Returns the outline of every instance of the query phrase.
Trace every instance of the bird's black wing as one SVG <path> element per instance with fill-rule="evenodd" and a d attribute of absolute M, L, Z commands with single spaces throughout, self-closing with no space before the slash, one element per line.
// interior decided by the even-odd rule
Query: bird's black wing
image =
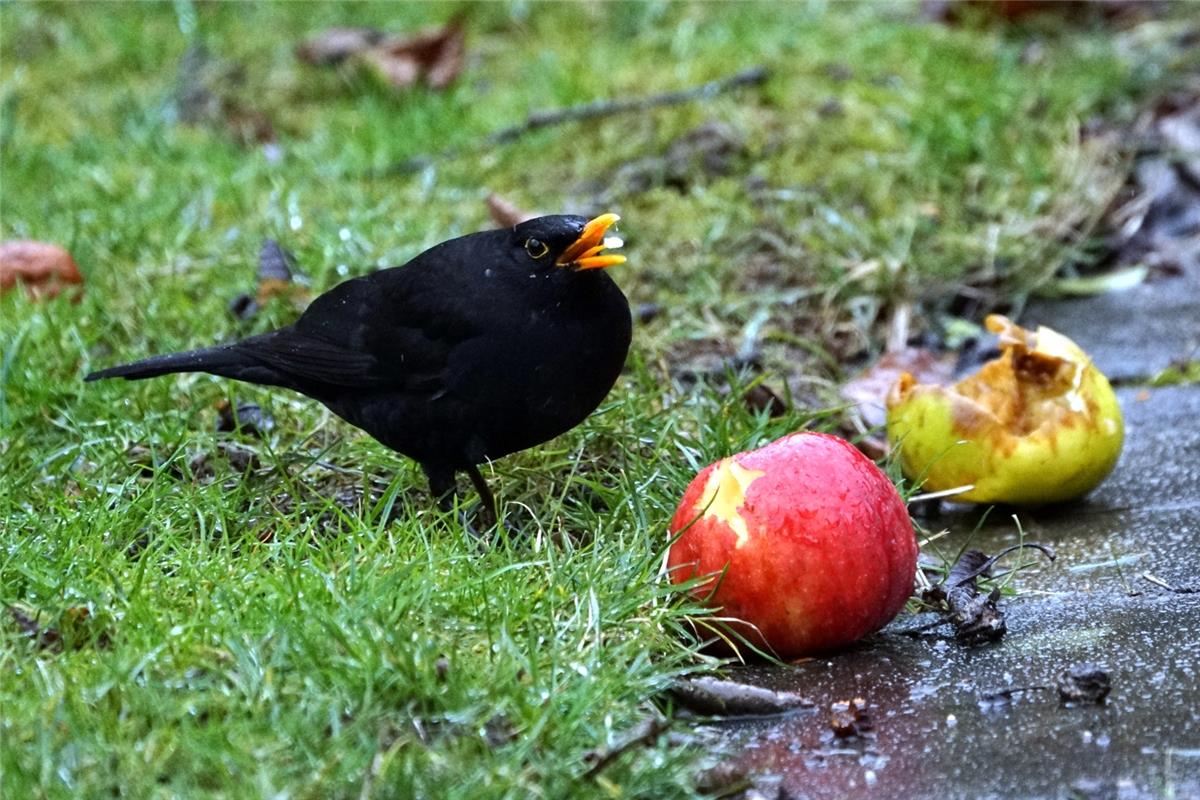
<path fill-rule="evenodd" d="M 294 378 L 299 386 L 349 387 L 437 392 L 442 385 L 446 365 L 455 346 L 480 332 L 450 275 L 439 274 L 435 267 L 414 263 L 404 267 L 389 269 L 346 281 L 316 299 L 293 326 L 243 341 L 241 347 L 254 358 Z"/>

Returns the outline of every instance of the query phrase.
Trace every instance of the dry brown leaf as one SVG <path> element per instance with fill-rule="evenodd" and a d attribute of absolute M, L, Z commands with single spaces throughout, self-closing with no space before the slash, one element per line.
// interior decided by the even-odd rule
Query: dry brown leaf
<path fill-rule="evenodd" d="M 902 373 L 907 372 L 917 376 L 922 383 L 947 383 L 952 376 L 955 360 L 954 354 L 937 354 L 921 348 L 904 348 L 899 350 L 887 352 L 874 364 L 844 384 L 840 395 L 854 406 L 855 415 L 845 431 L 846 435 L 854 439 L 859 450 L 873 460 L 884 458 L 889 452 L 888 442 L 882 430 L 886 420 L 885 398 L 888 392 Z"/>
<path fill-rule="evenodd" d="M 260 306 L 275 297 L 283 297 L 290 300 L 298 307 L 306 307 L 311 295 L 303 286 L 296 284 L 293 267 L 294 259 L 291 253 L 285 250 L 273 239 L 266 239 L 260 251 L 256 300 Z"/>
<path fill-rule="evenodd" d="M 281 298 L 289 302 L 298 310 L 305 308 L 311 300 L 311 292 L 302 284 L 296 282 L 293 268 L 294 258 L 290 252 L 282 248 L 275 240 L 266 239 L 260 251 L 257 288 L 254 295 L 243 293 L 234 298 L 229 305 L 230 312 L 239 319 L 246 320 L 252 318 L 260 309 L 274 298 Z"/>
<path fill-rule="evenodd" d="M 422 81 L 432 89 L 443 90 L 456 79 L 465 66 L 465 28 L 460 19 L 454 19 L 441 28 L 429 29 L 407 36 L 389 36 L 373 28 L 331 28 L 307 40 L 296 47 L 296 55 L 301 60 L 314 65 L 338 65 L 352 58 L 395 88 L 407 89 Z"/>
<path fill-rule="evenodd" d="M 1102 227 L 1107 230 L 1105 264 L 1117 267 L 1132 265 L 1149 268 L 1152 278 L 1189 273 L 1200 266 L 1200 167 L 1200 93 L 1193 90 L 1175 92 L 1158 99 L 1134 127 L 1132 133 L 1140 154 L 1123 188 L 1113 199 L 1102 220 Z"/>
<path fill-rule="evenodd" d="M 830 709 L 829 726 L 836 737 L 844 739 L 849 738 L 856 738 L 871 730 L 873 726 L 867 710 L 867 701 L 859 696 L 850 700 L 837 701 L 832 704 Z"/>
<path fill-rule="evenodd" d="M 947 383 L 952 376 L 955 359 L 955 354 L 939 354 L 922 348 L 905 348 L 886 353 L 874 364 L 844 384 L 841 390 L 842 398 L 857 406 L 865 424 L 871 428 L 882 426 L 886 420 L 885 397 L 902 372 L 909 372 L 922 383 Z"/>
<path fill-rule="evenodd" d="M 485 201 L 491 217 L 495 224 L 501 228 L 513 227 L 521 223 L 539 216 L 535 213 L 531 213 L 521 209 L 496 193 L 489 193 Z"/>
<path fill-rule="evenodd" d="M 1112 688 L 1110 675 L 1105 669 L 1093 663 L 1085 662 L 1063 669 L 1058 676 L 1056 686 L 1061 704 L 1067 706 L 1096 704 L 1103 705 Z"/>
<path fill-rule="evenodd" d="M 943 580 L 921 591 L 918 596 L 927 606 L 942 613 L 943 617 L 939 624 L 952 624 L 957 642 L 968 647 L 998 641 L 1007 631 L 1005 615 L 998 605 L 1001 594 L 998 586 L 993 586 L 985 595 L 976 580 L 992 578 L 991 569 L 1000 559 L 1013 552 L 1035 549 L 1053 563 L 1057 555 L 1050 547 L 1036 542 L 1023 542 L 1003 549 L 993 557 L 975 548 L 962 552 Z"/>
<path fill-rule="evenodd" d="M 27 240 L 17 240 L 0 243 L 0 293 L 5 292 L 19 284 L 24 284 L 31 298 L 38 299 L 55 297 L 62 292 L 66 285 L 81 285 L 84 279 L 70 253 L 59 245 Z M 74 294 L 73 299 L 77 301 L 81 295 L 81 290 Z"/>
<path fill-rule="evenodd" d="M 390 84 L 399 89 L 409 88 L 422 80 L 431 88 L 437 90 L 444 89 L 456 79 L 465 66 L 465 28 L 456 20 L 439 29 L 422 32 L 408 37 L 393 37 L 360 52 L 360 58 Z"/>

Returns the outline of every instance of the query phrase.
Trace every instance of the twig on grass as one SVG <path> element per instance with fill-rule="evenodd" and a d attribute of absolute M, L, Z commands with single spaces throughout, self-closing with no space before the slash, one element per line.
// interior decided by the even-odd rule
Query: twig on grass
<path fill-rule="evenodd" d="M 489 144 L 498 144 L 512 141 L 527 133 L 549 126 L 644 110 L 710 98 L 722 93 L 745 86 L 762 85 L 770 75 L 766 67 L 758 66 L 737 73 L 725 78 L 711 81 L 692 88 L 625 100 L 605 100 L 559 109 L 531 114 L 521 123 L 500 130 L 488 136 L 485 141 Z"/>
<path fill-rule="evenodd" d="M 637 725 L 632 731 L 609 747 L 596 749 L 586 752 L 583 760 L 591 765 L 583 774 L 582 778 L 590 778 L 595 776 L 621 755 L 627 751 L 636 747 L 652 745 L 670 726 L 671 720 L 655 715 L 647 718 Z"/>
<path fill-rule="evenodd" d="M 511 142 L 530 132 L 557 125 L 646 110 L 711 98 L 738 88 L 763 84 L 771 74 L 766 66 L 758 66 L 741 71 L 729 76 L 686 89 L 627 99 L 597 101 L 564 108 L 532 113 L 522 122 L 496 131 L 486 137 L 475 147 L 452 148 L 435 153 L 412 157 L 396 164 L 386 171 L 393 174 L 411 172 L 425 167 L 435 160 L 455 157 L 470 151 Z"/>

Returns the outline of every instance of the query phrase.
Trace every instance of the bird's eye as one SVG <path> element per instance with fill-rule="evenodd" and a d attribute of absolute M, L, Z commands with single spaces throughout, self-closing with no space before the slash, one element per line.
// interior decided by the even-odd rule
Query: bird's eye
<path fill-rule="evenodd" d="M 525 241 L 525 248 L 528 254 L 534 259 L 539 259 L 543 257 L 548 253 L 549 249 L 548 245 L 541 241 L 535 238 L 531 238 Z"/>

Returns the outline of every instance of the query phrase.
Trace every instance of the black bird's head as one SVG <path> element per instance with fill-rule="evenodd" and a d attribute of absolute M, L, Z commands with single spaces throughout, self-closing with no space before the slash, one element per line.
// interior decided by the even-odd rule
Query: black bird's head
<path fill-rule="evenodd" d="M 590 220 L 574 215 L 555 215 L 539 217 L 519 224 L 510 229 L 510 245 L 519 262 L 524 261 L 534 268 L 552 267 L 572 272 L 602 269 L 623 263 L 627 260 L 622 255 L 606 254 L 604 250 L 619 248 L 623 243 L 618 237 L 606 235 L 608 230 L 620 218 L 615 214 L 607 213 Z"/>

